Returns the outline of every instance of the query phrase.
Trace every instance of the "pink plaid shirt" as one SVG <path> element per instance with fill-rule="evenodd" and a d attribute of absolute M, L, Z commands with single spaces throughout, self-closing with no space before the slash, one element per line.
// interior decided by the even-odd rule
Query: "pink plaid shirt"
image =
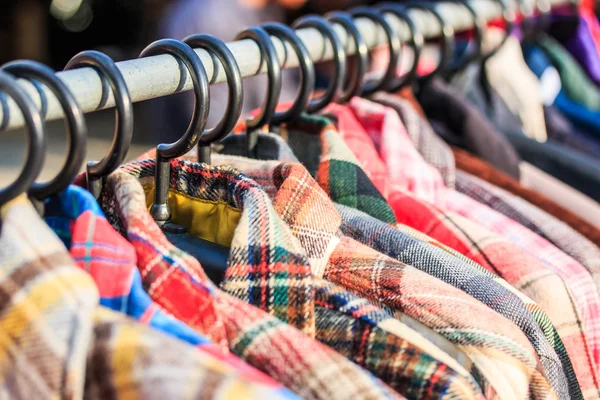
<path fill-rule="evenodd" d="M 373 181 L 388 198 L 400 220 L 435 237 L 434 230 L 440 230 L 445 220 L 457 225 L 457 214 L 492 232 L 502 236 L 521 248 L 523 258 L 542 262 L 536 268 L 546 265 L 542 268 L 559 276 L 564 282 L 574 304 L 576 314 L 582 325 L 581 332 L 566 334 L 572 330 L 557 325 L 570 356 L 574 358 L 585 348 L 589 350 L 591 363 L 582 363 L 575 367 L 583 389 L 598 386 L 596 374 L 590 370 L 597 371 L 600 357 L 600 324 L 600 296 L 590 275 L 583 266 L 537 235 L 517 223 L 462 194 L 447 188 L 439 172 L 433 167 L 425 162 L 413 144 L 397 113 L 390 108 L 359 98 L 353 98 L 348 109 L 342 106 L 329 107 L 328 111 L 338 117 L 338 127 L 345 141 L 347 136 L 353 139 L 346 142 L 361 162 L 368 174 L 378 173 Z M 426 221 L 422 218 L 410 217 L 406 205 L 416 201 L 407 197 L 407 193 L 436 207 L 440 212 L 436 220 Z M 490 243 L 478 243 L 461 239 L 458 233 L 449 238 L 449 230 L 443 230 L 442 236 L 435 238 L 449 245 L 461 242 L 461 247 L 456 249 L 479 262 L 473 255 L 463 252 L 474 253 L 476 248 L 483 253 Z M 515 275 L 509 280 L 510 271 L 506 270 L 501 275 L 515 285 L 519 277 Z M 592 379 L 589 383 L 582 384 L 582 373 Z M 387 171 L 387 179 L 383 178 L 381 171 Z M 512 260 L 518 261 L 519 257 L 510 256 Z M 416 213 L 416 209 L 411 207 L 411 214 Z M 501 255 L 494 260 L 499 264 Z M 521 263 L 514 263 L 516 268 Z"/>

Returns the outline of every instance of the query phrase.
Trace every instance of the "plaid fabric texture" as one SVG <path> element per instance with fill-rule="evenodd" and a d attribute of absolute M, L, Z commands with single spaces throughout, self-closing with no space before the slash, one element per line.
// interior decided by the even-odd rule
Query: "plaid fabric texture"
<path fill-rule="evenodd" d="M 390 154 L 390 147 L 396 148 L 395 156 L 386 158 L 390 180 L 398 183 L 389 199 L 400 221 L 429 235 L 464 254 L 503 278 L 534 300 L 548 313 L 562 338 L 574 367 L 584 396 L 599 396 L 593 347 L 593 327 L 595 323 L 595 299 L 598 295 L 594 286 L 590 298 L 584 298 L 574 280 L 582 278 L 586 294 L 592 277 L 584 270 L 588 277 L 580 275 L 565 277 L 565 268 L 545 265 L 525 251 L 521 250 L 501 237 L 488 231 L 453 212 L 445 212 L 430 203 L 423 202 L 419 197 L 409 193 L 412 183 L 403 184 L 402 175 L 396 173 L 400 169 L 407 171 L 419 170 L 418 175 L 429 179 L 438 172 L 422 161 L 417 168 L 415 161 L 419 156 L 409 140 L 391 140 L 386 141 L 388 148 L 386 155 Z M 365 141 L 361 147 L 352 149 L 361 160 L 367 158 L 364 163 L 370 165 L 383 162 L 377 153 L 367 151 L 369 135 L 394 135 L 402 138 L 401 131 L 390 130 L 382 131 L 382 126 L 388 127 L 399 124 L 396 114 L 383 106 L 358 99 L 351 104 L 356 116 L 364 126 Z M 468 210 L 459 203 L 474 203 L 471 199 L 457 192 L 446 190 L 446 204 L 453 209 L 459 208 L 465 214 L 471 215 L 477 221 L 491 229 L 490 221 L 476 213 L 485 205 L 472 204 L 473 210 Z M 443 195 L 433 195 L 428 191 L 423 197 L 443 199 Z M 381 113 L 385 114 L 385 125 L 377 124 L 382 120 Z M 439 184 L 428 184 L 428 188 L 439 187 Z M 509 220 L 508 225 L 519 225 Z M 402 161 L 402 165 L 395 165 L 396 161 Z M 515 240 L 514 234 L 507 239 Z M 437 173 L 437 182 L 442 181 Z"/>
<path fill-rule="evenodd" d="M 228 161 L 243 170 L 266 190 L 273 202 L 274 207 L 307 251 L 314 274 L 341 285 L 365 298 L 387 305 L 400 315 L 405 314 L 412 317 L 441 334 L 469 355 L 483 377 L 483 388 L 488 389 L 487 382 L 502 397 L 528 398 L 531 393 L 534 397 L 557 396 L 545 378 L 535 352 L 521 331 L 509 321 L 478 301 L 458 290 L 424 273 L 375 251 L 343 235 L 340 230 L 342 221 L 332 202 L 305 168 L 299 164 L 258 163 L 240 159 Z"/>
<path fill-rule="evenodd" d="M 457 175 L 457 190 L 482 203 L 510 218 L 520 223 L 552 243 L 564 252 L 582 264 L 593 278 L 597 288 L 600 290 L 600 249 L 593 243 L 569 226 L 556 218 L 521 198 L 465 172 L 459 171 Z"/>
<path fill-rule="evenodd" d="M 140 322 L 200 348 L 203 351 L 213 355 L 244 373 L 245 378 L 265 385 L 265 389 L 288 391 L 272 379 L 239 359 L 228 351 L 224 351 L 217 345 L 180 321 L 167 314 L 151 299 L 142 286 L 141 277 L 136 264 L 137 258 L 134 248 L 127 240 L 114 230 L 104 216 L 97 202 L 90 193 L 80 187 L 70 186 L 60 196 L 50 199 L 46 206 L 45 218 L 47 223 L 67 245 L 77 265 L 92 276 L 99 291 L 101 305 L 132 317 Z"/>
<path fill-rule="evenodd" d="M 427 120 L 420 115 L 409 101 L 396 95 L 383 92 L 376 92 L 370 99 L 393 109 L 401 119 L 404 130 L 408 135 L 426 161 L 438 170 L 442 177 L 447 188 L 455 188 L 456 174 L 456 165 L 453 153 L 449 149 L 444 141 L 432 131 Z"/>
<path fill-rule="evenodd" d="M 209 354 L 198 351 L 187 344 L 98 306 L 98 294 L 92 278 L 76 266 L 61 242 L 38 216 L 31 204 L 24 198 L 20 198 L 2 207 L 2 232 L 0 237 L 1 301 L 0 335 L 2 335 L 2 384 L 0 388 L 0 397 L 15 399 L 78 399 L 82 398 L 97 399 L 137 398 L 152 399 L 178 398 L 185 399 L 240 399 L 268 397 L 277 394 L 242 378 L 235 369 Z"/>
<path fill-rule="evenodd" d="M 365 212 L 385 222 L 396 224 L 396 219 L 393 212 L 382 194 L 386 191 L 386 187 L 375 187 L 370 179 L 378 180 L 378 171 L 372 171 L 368 176 L 364 169 L 359 166 L 351 153 L 335 151 L 344 143 L 329 120 L 323 117 L 304 116 L 280 128 L 281 135 L 288 138 L 288 143 L 294 154 L 298 159 L 318 181 L 322 188 L 339 203 Z"/>
<path fill-rule="evenodd" d="M 216 201 L 225 201 L 229 206 L 242 210 L 242 215 L 231 246 L 228 268 L 223 288 L 234 296 L 220 291 L 210 282 L 196 260 L 170 244 L 147 212 L 145 195 L 140 184 L 152 184 L 155 167 L 153 159 L 129 164 L 108 177 L 102 199 L 103 208 L 112 223 L 124 232 L 136 250 L 143 283 L 152 298 L 174 316 L 227 347 L 234 353 L 305 398 L 396 398 L 400 397 L 380 381 L 336 352 L 312 339 L 315 335 L 314 290 L 307 261 L 287 229 L 277 219 L 257 185 L 242 174 L 230 168 L 216 168 L 179 161 L 172 162 L 171 190 Z M 247 302 L 269 311 L 265 312 Z"/>
<path fill-rule="evenodd" d="M 342 232 L 360 242 L 393 258 L 415 267 L 471 295 L 516 324 L 527 336 L 539 356 L 547 376 L 561 397 L 570 397 L 568 389 L 568 380 L 576 380 L 573 368 L 556 330 L 543 310 L 531 300 L 519 293 L 506 282 L 471 261 L 467 262 L 458 259 L 444 250 L 416 239 L 395 228 L 354 209 L 339 205 L 337 208 L 342 218 Z M 558 356 L 554 348 L 562 349 L 562 361 Z M 544 322 L 539 325 L 532 315 L 537 315 L 539 320 Z"/>

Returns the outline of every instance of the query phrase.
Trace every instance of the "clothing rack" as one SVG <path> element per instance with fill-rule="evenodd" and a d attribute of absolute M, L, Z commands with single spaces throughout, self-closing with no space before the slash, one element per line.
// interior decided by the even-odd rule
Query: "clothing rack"
<path fill-rule="evenodd" d="M 191 79 L 186 69 L 180 67 L 176 59 L 169 55 L 161 55 L 146 58 L 129 60 L 117 63 L 128 88 L 133 102 L 138 102 L 192 89 Z M 90 112 L 114 107 L 114 98 L 107 85 L 105 90 L 99 76 L 91 67 L 57 73 L 73 94 L 84 112 Z M 226 43 L 236 59 L 244 78 L 266 72 L 266 65 L 261 65 L 261 58 L 258 46 L 252 39 Z M 19 82 L 24 86 L 38 107 L 45 111 L 45 120 L 54 120 L 63 118 L 63 111 L 56 97 L 42 84 L 36 86 L 24 79 Z M 306 46 L 314 62 L 330 60 L 333 56 L 331 46 L 316 29 L 299 29 L 297 33 Z M 456 3 L 439 3 L 439 10 L 456 31 L 466 30 L 472 27 L 472 16 L 465 7 Z M 2 107 L 0 107 L 0 131 L 22 127 L 24 124 L 22 114 L 12 99 L 2 98 Z M 366 18 L 357 18 L 356 24 L 370 49 L 387 42 L 383 29 Z M 441 34 L 439 24 L 431 14 L 421 10 L 410 9 L 410 13 L 425 38 L 434 38 Z M 218 60 L 214 59 L 204 50 L 196 50 L 206 69 L 208 76 L 212 76 L 211 84 L 225 82 L 226 78 L 224 71 Z M 499 3 L 492 0 L 469 0 L 471 4 L 481 17 L 490 20 L 501 17 L 502 9 Z M 298 65 L 296 55 L 288 44 L 288 51 L 277 38 L 273 38 L 283 68 L 292 68 Z M 410 39 L 408 28 L 400 19 L 388 13 L 386 19 L 405 41 Z M 352 40 L 348 40 L 346 32 L 340 25 L 335 24 L 334 28 L 350 54 L 354 54 L 354 45 Z M 573 3 L 573 0 L 549 0 L 550 4 L 554 7 Z M 513 0 L 509 0 L 509 4 L 515 4 Z"/>

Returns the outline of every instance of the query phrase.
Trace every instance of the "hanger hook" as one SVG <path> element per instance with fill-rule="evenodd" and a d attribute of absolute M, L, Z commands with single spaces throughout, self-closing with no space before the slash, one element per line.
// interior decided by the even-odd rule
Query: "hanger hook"
<path fill-rule="evenodd" d="M 55 75 L 55 71 L 45 65 L 35 61 L 27 60 L 17 60 L 3 65 L 1 69 L 10 73 L 16 77 L 39 81 L 48 87 L 57 98 L 63 109 L 66 116 L 68 133 L 67 138 L 68 146 L 66 159 L 60 172 L 52 179 L 43 183 L 34 183 L 28 192 L 33 197 L 39 200 L 58 194 L 68 187 L 78 174 L 83 164 L 86 153 L 87 129 L 83 112 L 65 84 Z"/>
<path fill-rule="evenodd" d="M 312 28 L 318 30 L 321 35 L 323 35 L 325 41 L 329 41 L 333 50 L 333 75 L 325 92 L 321 97 L 312 99 L 309 104 L 307 110 L 310 114 L 321 110 L 331 103 L 337 102 L 341 95 L 347 68 L 347 62 L 346 53 L 343 45 L 335 31 L 332 24 L 322 17 L 314 15 L 307 15 L 295 21 L 292 25 L 294 29 Z"/>
<path fill-rule="evenodd" d="M 452 26 L 446 22 L 437 8 L 436 4 L 421 2 L 405 2 L 406 7 L 410 9 L 413 8 L 420 9 L 431 13 L 439 23 L 442 37 L 442 41 L 440 53 L 440 59 L 438 64 L 434 70 L 428 74 L 418 77 L 418 80 L 422 83 L 428 82 L 429 80 L 443 71 L 445 71 L 450 62 L 454 53 L 455 43 L 454 30 Z"/>
<path fill-rule="evenodd" d="M 64 70 L 82 67 L 92 67 L 101 77 L 105 77 L 109 84 L 114 95 L 116 107 L 116 126 L 112 144 L 107 156 L 98 162 L 90 161 L 87 166 L 87 179 L 88 189 L 96 199 L 100 197 L 103 179 L 119 167 L 123 162 L 131 144 L 133 133 L 133 108 L 131 98 L 123 76 L 112 59 L 105 54 L 97 51 L 84 51 L 73 57 L 67 64 Z"/>
<path fill-rule="evenodd" d="M 272 118 L 272 123 L 277 124 L 295 119 L 301 115 L 307 108 L 315 85 L 316 79 L 314 65 L 307 48 L 295 32 L 294 30 L 283 24 L 279 23 L 266 23 L 261 26 L 268 34 L 276 37 L 285 44 L 284 40 L 288 41 L 298 58 L 301 72 L 301 78 L 300 89 L 296 98 L 292 105 L 287 111 L 275 113 Z M 285 49 L 287 55 L 287 46 Z"/>
<path fill-rule="evenodd" d="M 505 24 L 506 34 L 503 38 L 501 42 L 491 51 L 489 53 L 482 56 L 482 61 L 484 62 L 494 55 L 496 54 L 513 32 L 516 22 L 516 13 L 514 8 L 508 6 L 507 0 L 494 0 L 501 6 L 502 10 L 502 18 Z"/>
<path fill-rule="evenodd" d="M 155 194 L 154 204 L 151 209 L 151 214 L 159 225 L 164 225 L 170 218 L 170 210 L 168 204 L 168 192 L 170 181 L 170 160 L 183 155 L 190 151 L 199 141 L 208 118 L 210 105 L 209 81 L 205 70 L 200 58 L 188 44 L 172 39 L 163 39 L 154 42 L 147 46 L 140 54 L 140 58 L 168 53 L 184 63 L 190 74 L 194 88 L 194 107 L 191 121 L 184 135 L 175 143 L 167 144 L 158 144 L 156 153 Z"/>
<path fill-rule="evenodd" d="M 395 3 L 386 2 L 375 6 L 382 12 L 391 14 L 405 23 L 409 29 L 410 39 L 409 44 L 413 50 L 414 58 L 411 68 L 403 77 L 396 77 L 388 83 L 387 90 L 391 92 L 395 92 L 399 90 L 414 81 L 417 76 L 417 70 L 420 57 L 425 41 L 425 40 L 421 32 L 415 24 L 407 9 L 402 5 Z"/>
<path fill-rule="evenodd" d="M 475 8 L 470 4 L 469 0 L 452 0 L 464 6 L 468 10 L 472 17 L 473 27 L 475 32 L 473 41 L 474 43 L 474 49 L 470 52 L 466 50 L 461 56 L 447 67 L 447 71 L 450 76 L 455 73 L 463 69 L 471 63 L 481 58 L 482 54 L 482 46 L 484 33 L 487 28 L 487 21 L 479 15 Z"/>
<path fill-rule="evenodd" d="M 228 87 L 228 100 L 225 111 L 221 120 L 214 128 L 205 130 L 198 142 L 198 162 L 210 164 L 211 151 L 210 146 L 213 143 L 221 140 L 233 130 L 241 115 L 243 107 L 243 99 L 244 97 L 242 76 L 235 57 L 224 42 L 214 36 L 205 34 L 195 34 L 184 39 L 183 42 L 193 48 L 200 48 L 205 50 L 213 56 L 213 82 L 216 77 L 218 71 L 215 57 L 219 60 L 223 67 L 226 75 Z"/>
<path fill-rule="evenodd" d="M 26 134 L 27 144 L 27 150 L 24 167 L 15 181 L 4 188 L 0 190 L 0 205 L 3 205 L 24 193 L 30 188 L 41 171 L 45 159 L 46 141 L 44 125 L 41 115 L 33 101 L 12 75 L 4 71 L 0 71 L 0 91 L 4 92 L 7 96 L 13 99 L 21 111 L 27 128 Z"/>
<path fill-rule="evenodd" d="M 256 26 L 247 29 L 241 32 L 236 36 L 235 40 L 251 39 L 256 43 L 259 48 L 262 58 L 261 64 L 266 61 L 268 81 L 267 86 L 267 95 L 263 107 L 258 115 L 246 122 L 247 130 L 247 150 L 249 158 L 254 153 L 254 149 L 258 140 L 256 130 L 271 122 L 273 116 L 280 96 L 282 87 L 281 68 L 278 58 L 277 52 L 271 40 L 269 35 L 263 28 Z"/>
<path fill-rule="evenodd" d="M 389 62 L 386 71 L 383 76 L 379 81 L 374 80 L 365 83 L 362 89 L 362 95 L 368 95 L 388 87 L 395 77 L 402 50 L 402 43 L 400 37 L 386 20 L 382 12 L 374 8 L 362 7 L 357 7 L 350 10 L 350 14 L 355 18 L 365 18 L 371 20 L 374 24 L 379 25 L 383 28 L 386 38 L 389 51 Z"/>
<path fill-rule="evenodd" d="M 369 49 L 364 39 L 355 24 L 353 19 L 349 13 L 341 11 L 333 11 L 324 16 L 331 24 L 336 23 L 341 25 L 346 31 L 348 40 L 347 41 L 346 52 L 351 38 L 354 44 L 357 63 L 354 71 L 347 81 L 347 87 L 342 92 L 337 102 L 341 104 L 347 103 L 353 97 L 361 94 L 365 75 L 369 67 Z"/>

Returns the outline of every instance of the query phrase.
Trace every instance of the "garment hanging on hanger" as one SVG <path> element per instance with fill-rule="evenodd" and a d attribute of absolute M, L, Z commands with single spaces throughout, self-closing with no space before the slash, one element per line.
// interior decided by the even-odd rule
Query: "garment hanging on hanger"
<path fill-rule="evenodd" d="M 324 180 L 325 184 L 324 188 L 329 191 L 331 196 L 338 200 L 345 201 L 349 200 L 344 193 L 341 193 L 329 187 L 329 183 L 333 185 L 335 181 L 339 182 L 340 172 L 344 170 L 351 171 L 349 168 L 361 170 L 358 165 L 354 165 L 350 160 L 354 158 L 348 154 L 348 157 L 344 157 L 343 154 L 338 146 L 333 154 L 335 154 L 336 159 L 329 159 L 329 155 L 322 154 L 321 163 L 317 162 L 318 166 L 318 171 L 314 173 L 319 178 Z M 307 146 L 307 141 L 308 134 L 304 134 L 302 140 L 293 140 L 292 137 L 296 134 L 297 128 L 287 125 L 287 136 L 290 140 L 290 143 L 298 143 L 296 155 L 298 155 L 302 161 L 302 159 L 314 157 L 314 153 L 306 154 L 303 149 Z M 320 141 L 324 146 L 327 142 L 327 149 L 332 149 L 332 143 L 339 142 L 337 138 L 337 133 L 330 128 L 325 130 L 324 133 L 327 138 L 323 137 L 319 138 L 319 135 L 314 134 L 310 135 L 313 141 L 315 140 Z M 337 179 L 331 179 L 326 169 L 337 171 Z M 363 191 L 369 187 L 364 185 L 368 182 L 363 180 L 358 187 L 360 187 Z M 313 120 L 313 126 L 319 130 L 319 119 Z M 346 179 L 344 182 L 347 187 L 352 187 L 351 180 Z M 305 119 L 301 125 L 306 130 L 309 121 Z M 260 182 L 264 182 L 264 177 L 258 179 L 258 175 L 254 178 Z M 344 165 L 349 165 L 342 170 L 336 169 L 340 167 Z M 238 164 L 233 164 L 240 166 L 245 164 L 240 160 Z M 238 160 L 228 160 L 228 162 L 234 162 Z M 323 215 L 327 215 L 330 213 L 320 213 Z M 326 135 L 328 130 L 331 135 Z M 242 169 L 249 172 L 246 168 Z M 344 175 L 348 178 L 349 178 L 349 175 Z M 337 260 L 337 258 L 333 258 L 332 260 Z M 324 147 L 321 151 L 325 151 Z M 368 179 L 365 175 L 364 179 Z M 300 232 L 303 230 L 298 230 L 296 231 Z M 379 301 L 387 301 L 383 299 Z M 304 178 L 302 181 L 306 181 Z M 338 157 L 342 156 L 341 159 Z"/>
<path fill-rule="evenodd" d="M 300 395 L 321 398 L 334 398 L 378 393 L 395 396 L 388 387 L 337 353 L 313 340 L 315 327 L 314 314 L 311 308 L 312 301 L 305 297 L 314 295 L 314 291 L 291 289 L 310 284 L 301 272 L 304 267 L 302 253 L 295 250 L 296 243 L 286 241 L 285 231 L 289 228 L 281 226 L 276 235 L 256 236 L 256 223 L 270 216 L 269 209 L 255 208 L 252 201 L 242 208 L 243 203 L 255 184 L 238 172 L 228 167 L 223 168 L 173 161 L 171 165 L 175 181 L 182 185 L 170 187 L 174 194 L 171 201 L 180 196 L 179 201 L 171 203 L 174 223 L 185 225 L 191 234 L 202 236 L 219 234 L 211 239 L 231 247 L 227 277 L 232 276 L 231 290 L 224 286 L 225 292 L 218 290 L 208 279 L 197 261 L 170 244 L 156 225 L 151 223 L 147 207 L 155 165 L 152 159 L 127 165 L 107 180 L 113 196 L 103 199 L 103 208 L 107 213 L 117 209 L 122 210 L 119 215 L 109 213 L 109 218 L 120 220 L 127 226 L 127 236 L 136 249 L 140 271 L 145 285 L 157 288 L 149 294 L 169 312 L 196 329 L 206 333 L 215 341 L 228 344 L 232 351 Z M 241 272 L 248 268 L 259 268 L 263 273 L 262 285 L 276 297 L 287 294 L 288 301 L 282 304 L 271 304 L 272 296 L 256 296 L 253 287 L 248 285 L 244 291 L 237 283 L 247 282 L 251 277 Z M 268 277 L 276 273 L 270 268 L 281 268 L 284 274 L 292 266 L 298 269 L 285 287 L 271 287 Z M 203 188 L 208 198 L 198 204 L 186 199 L 185 192 Z M 282 250 L 276 254 L 270 253 L 262 242 L 268 238 Z M 337 378 L 319 374 L 321 365 L 328 365 Z M 208 228 L 211 214 L 213 222 L 222 221 L 219 231 Z M 299 375 L 293 368 L 298 359 L 303 360 L 303 372 Z M 257 325 L 265 334 L 255 338 L 252 333 Z M 192 216 L 205 220 L 203 224 L 193 224 Z M 251 251 L 253 244 L 255 249 L 262 247 L 265 251 Z M 227 196 L 224 202 L 219 202 L 221 196 Z M 267 309 L 280 319 L 266 313 Z M 163 261 L 157 263 L 153 261 L 158 257 Z M 251 302 L 265 311 L 246 303 Z M 230 225 L 223 224 L 228 217 Z"/>
<path fill-rule="evenodd" d="M 483 230 L 464 218 L 453 213 L 443 213 L 437 208 L 427 205 L 409 194 L 396 191 L 389 198 L 396 211 L 400 221 L 408 224 L 431 235 L 442 242 L 453 247 L 496 273 L 503 272 L 498 269 L 508 262 L 514 266 L 504 272 L 504 276 L 511 284 L 518 284 L 514 273 L 518 270 L 525 272 L 516 265 L 527 265 L 526 270 L 531 272 L 533 266 L 537 264 L 537 270 L 548 272 L 548 268 L 515 246 L 488 231 Z M 557 292 L 562 290 L 564 297 L 560 304 L 564 306 L 571 296 L 564 288 L 560 278 L 555 276 L 556 291 L 545 292 L 550 282 L 540 282 L 539 290 L 516 286 L 540 304 L 545 304 L 549 301 L 556 301 Z M 587 390 L 595 385 L 588 372 L 596 367 L 592 364 L 587 368 L 580 370 L 580 383 Z M 371 170 L 377 156 L 369 157 L 364 142 L 359 151 L 354 154 L 360 157 L 363 165 L 368 165 Z M 587 360 L 586 352 L 580 353 L 585 347 L 585 342 L 579 341 L 579 335 L 571 336 L 568 346 L 576 346 L 581 350 L 576 353 L 584 355 L 582 360 Z M 561 320 L 567 316 L 568 312 L 564 309 L 551 317 L 557 327 L 561 325 Z M 570 313 L 572 321 L 578 320 L 580 313 L 574 308 Z M 472 248 L 477 248 L 484 253 L 480 255 L 473 254 Z M 553 313 L 558 310 L 558 304 L 548 310 Z M 440 221 L 434 225 L 435 230 L 431 231 L 432 221 Z M 471 245 L 465 245 L 476 238 L 480 238 Z M 360 129 L 360 125 L 355 125 L 355 132 Z M 405 213 L 401 210 L 411 210 L 410 214 Z M 468 233 L 467 237 L 462 237 L 462 232 Z M 516 257 L 509 261 L 509 254 Z M 547 296 L 544 302 L 540 295 Z M 459 232 L 455 227 L 461 227 Z M 504 247 L 503 251 L 498 249 Z M 397 172 L 397 168 L 392 171 Z"/>

